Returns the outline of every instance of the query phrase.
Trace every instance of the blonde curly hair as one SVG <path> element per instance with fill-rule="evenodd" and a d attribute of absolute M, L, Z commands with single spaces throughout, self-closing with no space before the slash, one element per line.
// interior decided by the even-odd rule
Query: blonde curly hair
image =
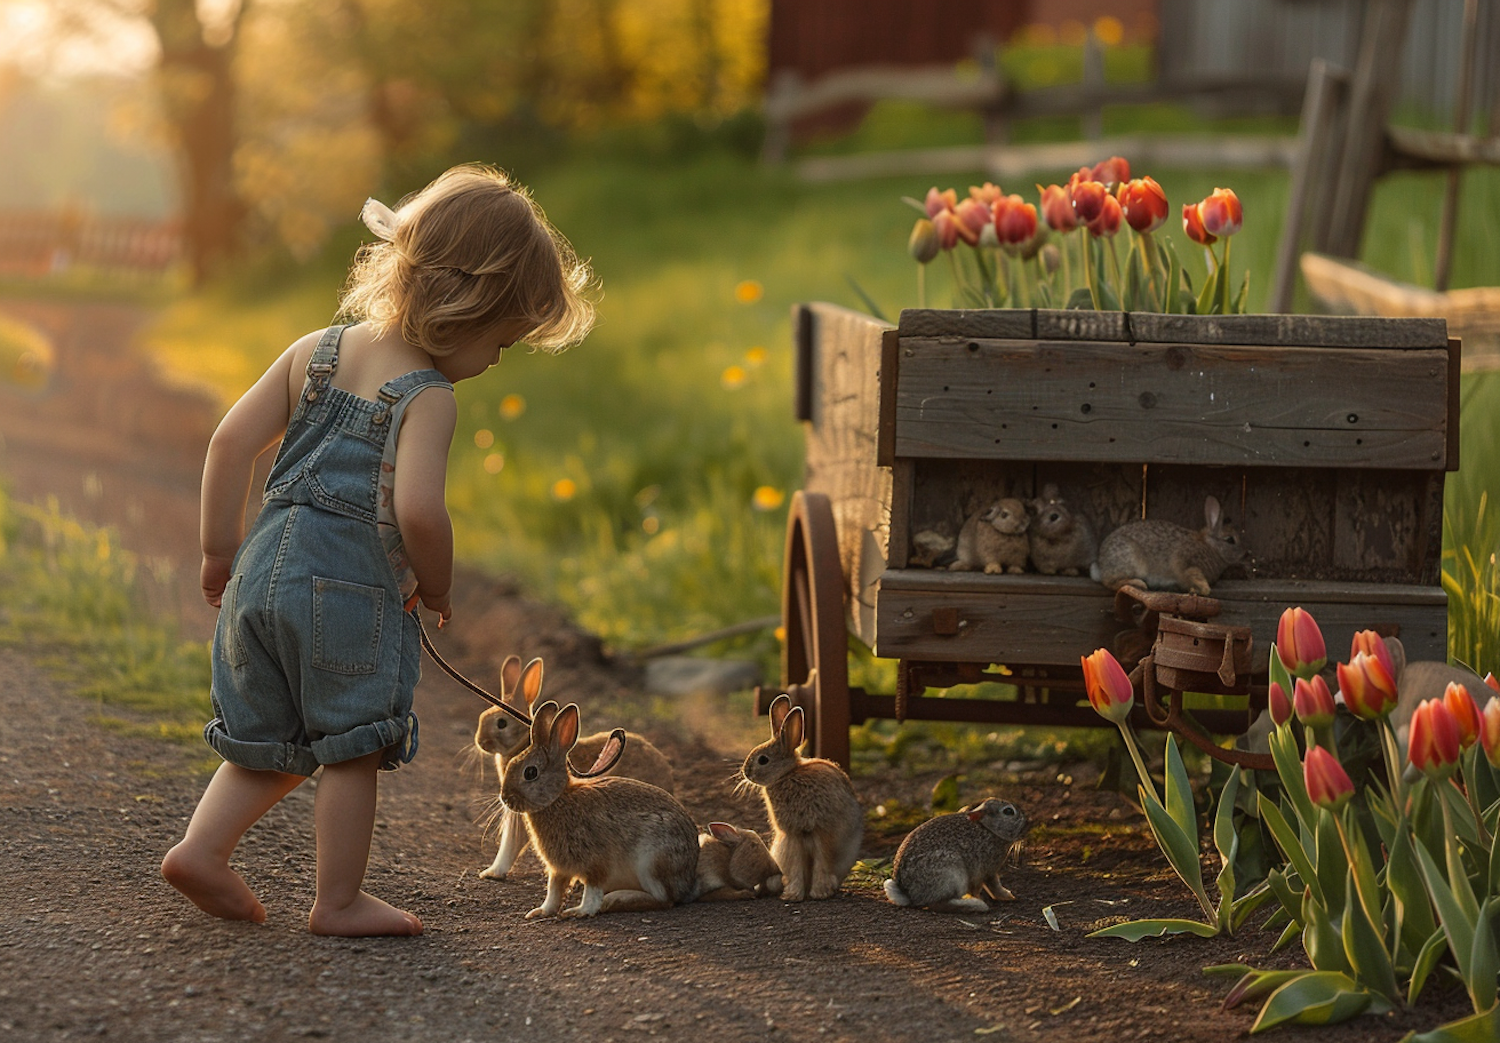
<path fill-rule="evenodd" d="M 361 246 L 340 297 L 340 316 L 367 322 L 378 334 L 397 329 L 406 341 L 437 357 L 448 355 L 468 339 L 504 321 L 522 319 L 533 326 L 523 343 L 554 352 L 581 341 L 594 324 L 596 284 L 589 265 L 577 258 L 565 237 L 551 225 L 525 188 L 494 168 L 467 163 L 447 171 L 422 190 L 403 199 L 395 209 L 396 221 L 390 239 Z"/>

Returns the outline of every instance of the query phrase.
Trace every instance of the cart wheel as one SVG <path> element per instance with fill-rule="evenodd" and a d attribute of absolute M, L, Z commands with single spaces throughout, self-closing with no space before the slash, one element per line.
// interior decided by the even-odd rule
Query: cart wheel
<path fill-rule="evenodd" d="M 848 769 L 850 713 L 848 675 L 848 633 L 844 601 L 844 586 L 835 524 L 830 499 L 824 494 L 800 491 L 794 494 L 789 514 L 782 597 L 783 643 L 782 683 L 807 716 L 814 755 L 833 760 Z"/>

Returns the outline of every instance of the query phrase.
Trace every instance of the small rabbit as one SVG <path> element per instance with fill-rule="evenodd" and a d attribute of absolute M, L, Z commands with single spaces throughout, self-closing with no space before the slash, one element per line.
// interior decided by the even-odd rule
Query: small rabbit
<path fill-rule="evenodd" d="M 1029 548 L 1026 532 L 1030 520 L 1024 503 L 1020 499 L 1006 497 L 996 500 L 983 510 L 975 512 L 965 522 L 957 538 L 955 560 L 947 567 L 952 571 L 970 571 L 981 569 L 988 574 L 1025 572 Z"/>
<path fill-rule="evenodd" d="M 560 708 L 550 700 L 537 708 L 530 727 L 531 746 L 507 764 L 500 796 L 508 808 L 524 816 L 532 844 L 547 867 L 548 881 L 545 903 L 525 914 L 527 919 L 560 915 L 590 917 L 601 912 L 655 910 L 693 901 L 697 897 L 698 831 L 688 813 L 673 796 L 657 786 L 621 776 L 580 779 L 569 773 L 568 755 L 578 740 L 579 712 L 575 704 Z M 563 910 L 563 899 L 577 878 L 585 885 L 580 904 Z"/>
<path fill-rule="evenodd" d="M 741 768 L 742 785 L 760 787 L 774 833 L 770 852 L 783 874 L 782 897 L 787 900 L 826 899 L 835 894 L 858 856 L 864 829 L 864 814 L 846 774 L 835 762 L 820 758 L 803 758 L 799 752 L 804 732 L 804 714 L 785 694 L 777 696 L 770 707 L 771 739 L 752 750 Z"/>
<path fill-rule="evenodd" d="M 1148 519 L 1129 522 L 1112 531 L 1101 543 L 1096 568 L 1090 571 L 1094 579 L 1113 590 L 1129 585 L 1147 589 L 1181 590 L 1204 596 L 1210 595 L 1210 584 L 1217 580 L 1227 566 L 1240 561 L 1245 556 L 1236 530 L 1222 517 L 1219 502 L 1210 495 L 1205 501 L 1205 527 L 1199 532 L 1162 520 Z"/>
<path fill-rule="evenodd" d="M 952 534 L 951 523 L 940 522 L 930 527 L 919 529 L 913 533 L 910 563 L 913 567 L 933 568 L 944 567 L 953 560 L 956 543 L 956 537 Z"/>
<path fill-rule="evenodd" d="M 711 822 L 699 837 L 698 879 L 699 901 L 752 899 L 767 894 L 779 894 L 782 886 L 781 871 L 759 833 L 722 822 Z"/>
<path fill-rule="evenodd" d="M 941 815 L 919 825 L 903 840 L 894 857 L 894 876 L 883 885 L 890 902 L 900 906 L 924 906 L 935 911 L 983 913 L 990 907 L 981 895 L 987 894 L 994 900 L 1013 900 L 1013 895 L 999 881 L 999 871 L 1007 861 L 1013 845 L 1023 837 L 1028 827 L 1025 815 L 1011 803 L 992 797 L 957 813 Z"/>
<path fill-rule="evenodd" d="M 503 780 L 507 762 L 529 745 L 530 737 L 527 727 L 497 706 L 481 712 L 474 737 L 474 746 L 493 756 L 498 779 Z M 648 739 L 628 731 L 625 752 L 608 774 L 637 778 L 673 793 L 675 780 L 670 762 Z M 501 699 L 528 716 L 540 693 L 543 680 L 543 663 L 535 658 L 523 670 L 519 656 L 509 655 L 503 661 L 501 669 Z M 501 804 L 499 842 L 494 861 L 478 875 L 486 879 L 504 880 L 528 844 L 525 830 L 514 813 Z M 571 760 L 575 767 L 593 765 L 611 733 L 601 732 L 579 740 Z"/>
<path fill-rule="evenodd" d="M 1075 576 L 1085 574 L 1096 561 L 1097 545 L 1092 526 L 1083 514 L 1073 511 L 1060 496 L 1055 485 L 1049 484 L 1043 488 L 1041 495 L 1028 503 L 1034 514 L 1028 533 L 1030 557 L 1035 571 L 1047 575 L 1064 575 Z"/>

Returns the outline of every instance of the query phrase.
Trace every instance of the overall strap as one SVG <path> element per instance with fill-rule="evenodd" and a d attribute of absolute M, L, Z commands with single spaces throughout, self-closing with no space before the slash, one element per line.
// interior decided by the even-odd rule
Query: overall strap
<path fill-rule="evenodd" d="M 329 386 L 338 362 L 338 349 L 342 334 L 346 326 L 336 325 L 328 327 L 322 336 L 309 362 L 307 369 L 308 384 L 305 394 L 306 401 L 315 401 Z"/>
<path fill-rule="evenodd" d="M 387 383 L 380 388 L 378 395 L 381 408 L 374 417 L 375 423 L 389 423 L 391 432 L 398 431 L 402 415 L 417 393 L 431 387 L 445 387 L 452 391 L 452 384 L 434 370 L 422 370 L 409 373 Z M 388 455 L 394 455 L 394 439 L 387 446 Z"/>

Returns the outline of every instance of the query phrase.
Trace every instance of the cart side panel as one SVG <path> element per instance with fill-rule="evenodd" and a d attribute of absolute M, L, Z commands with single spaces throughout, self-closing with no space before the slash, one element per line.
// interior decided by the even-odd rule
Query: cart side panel
<path fill-rule="evenodd" d="M 890 471 L 877 464 L 879 425 L 882 337 L 892 327 L 855 312 L 829 304 L 817 303 L 794 308 L 793 328 L 799 331 L 799 374 L 810 386 L 799 390 L 798 401 L 804 403 L 805 469 L 803 489 L 828 495 L 834 514 L 851 629 L 865 644 L 874 644 L 874 585 L 886 563 L 889 542 L 892 487 Z"/>

